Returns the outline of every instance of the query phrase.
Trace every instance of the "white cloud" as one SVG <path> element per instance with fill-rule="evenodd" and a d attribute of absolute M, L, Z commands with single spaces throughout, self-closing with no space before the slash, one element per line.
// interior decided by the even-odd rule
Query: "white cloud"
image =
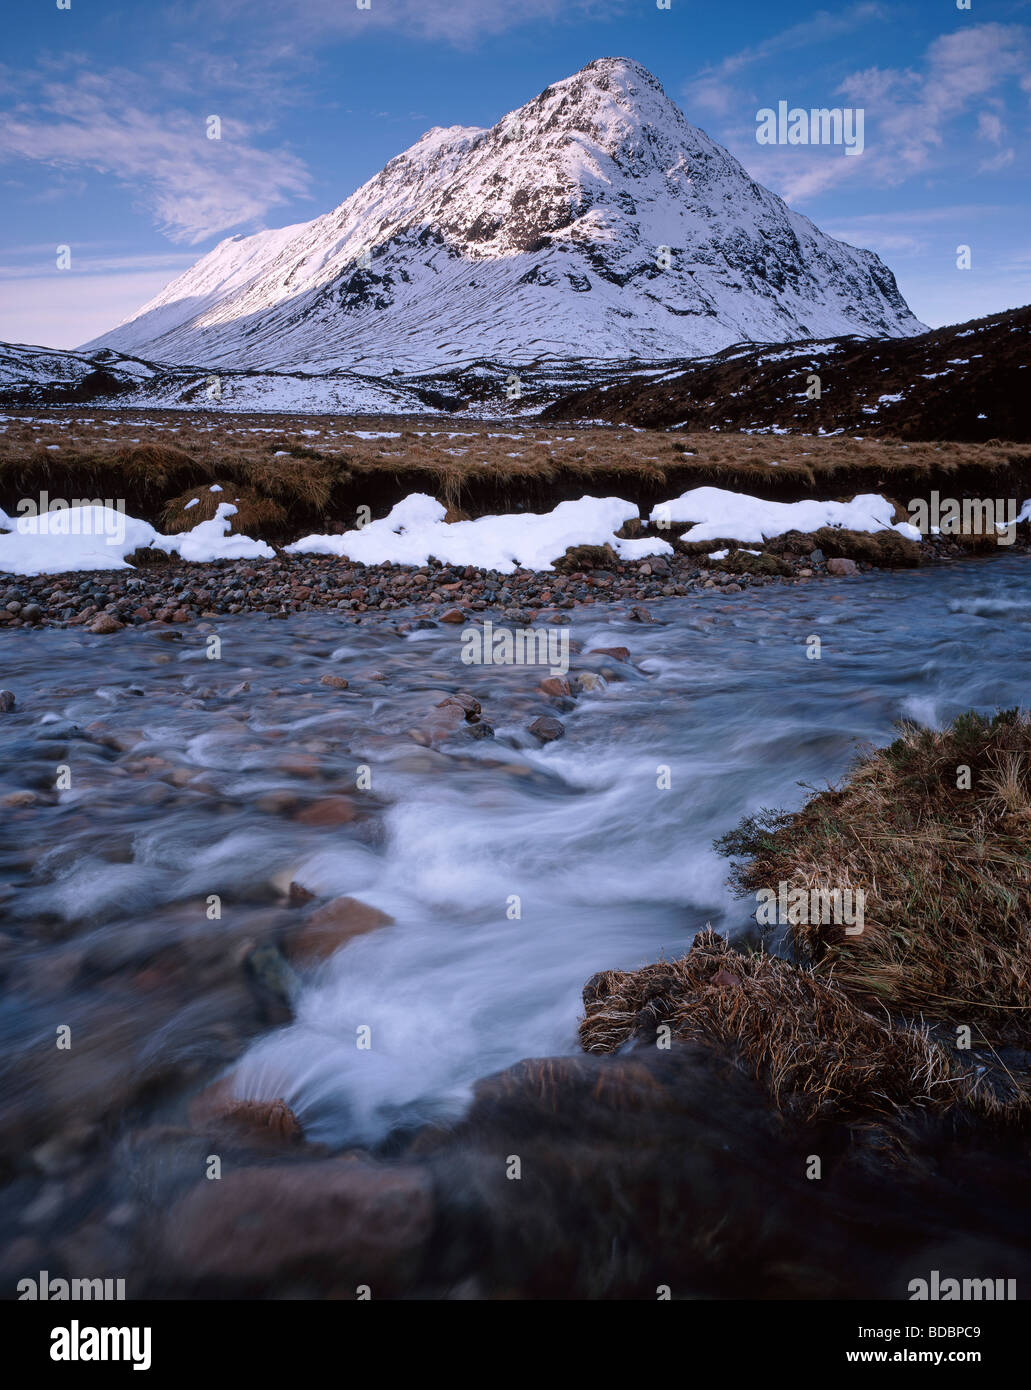
<path fill-rule="evenodd" d="M 147 106 L 137 77 L 120 71 L 101 74 L 83 72 L 71 80 L 44 83 L 38 100 L 0 114 L 0 158 L 33 160 L 62 170 L 88 168 L 114 177 L 131 189 L 170 239 L 194 243 L 261 217 L 272 207 L 307 192 L 310 180 L 304 164 L 289 152 L 261 150 L 252 143 L 247 125 L 223 116 L 221 140 L 207 140 L 204 111 L 158 111 Z"/>
<path fill-rule="evenodd" d="M 978 173 L 994 173 L 1008 167 L 1014 162 L 1016 156 L 1013 148 L 1009 147 L 1000 151 L 992 157 L 981 162 L 978 167 Z"/>
<path fill-rule="evenodd" d="M 872 22 L 886 19 L 889 12 L 884 5 L 868 1 L 834 13 L 824 10 L 756 44 L 730 55 L 717 64 L 706 66 L 683 89 L 687 104 L 687 114 L 702 109 L 723 117 L 742 105 L 743 99 L 730 80 L 743 70 L 784 53 L 839 39 Z"/>
<path fill-rule="evenodd" d="M 1000 110 L 1006 110 L 1002 94 L 1008 84 L 1023 77 L 1031 60 L 1030 32 L 1022 26 L 988 23 L 940 37 L 929 46 L 918 69 L 865 68 L 848 75 L 835 91 L 845 103 L 865 111 L 865 150 L 857 159 L 842 159 L 839 151 L 821 147 L 735 146 L 735 151 L 755 178 L 777 190 L 790 203 L 804 202 L 848 182 L 895 188 L 914 176 L 971 170 L 969 120 L 960 129 L 955 124 L 975 102 L 981 107 L 974 133 L 983 140 L 1000 145 L 1007 131 Z M 1004 169 L 1017 160 L 1016 150 L 1009 147 L 975 165 L 975 173 L 988 174 Z"/>
<path fill-rule="evenodd" d="M 996 113 L 988 111 L 981 111 L 978 116 L 978 136 L 995 144 L 999 144 L 1003 138 L 1004 130 L 1004 125 L 1001 119 Z"/>
<path fill-rule="evenodd" d="M 936 39 L 925 52 L 922 72 L 873 68 L 850 75 L 837 90 L 848 102 L 866 107 L 868 121 L 876 122 L 876 135 L 868 137 L 862 162 L 877 181 L 889 184 L 901 182 L 908 174 L 929 168 L 946 143 L 946 132 L 951 121 L 966 110 L 975 99 L 986 97 L 1005 83 L 1026 73 L 1031 54 L 1025 27 L 990 23 L 959 30 Z M 989 117 L 981 133 L 992 130 L 991 113 L 981 113 Z"/>

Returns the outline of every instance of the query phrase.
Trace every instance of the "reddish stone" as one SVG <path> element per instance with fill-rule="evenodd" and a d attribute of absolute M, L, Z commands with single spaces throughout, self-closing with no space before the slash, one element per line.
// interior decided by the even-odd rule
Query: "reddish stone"
<path fill-rule="evenodd" d="M 295 818 L 299 823 L 312 827 L 331 827 L 346 824 L 354 820 L 356 813 L 353 803 L 347 796 L 336 796 L 322 799 L 304 808 Z"/>
<path fill-rule="evenodd" d="M 124 625 L 111 614 L 104 612 L 98 614 L 89 625 L 88 631 L 97 635 L 110 635 L 122 630 Z"/>
<path fill-rule="evenodd" d="M 345 896 L 333 900 L 310 915 L 295 931 L 291 931 L 285 949 L 288 958 L 293 962 L 308 963 L 324 960 L 353 938 L 392 924 L 394 920 L 391 916 L 352 897 Z"/>
<path fill-rule="evenodd" d="M 380 1296 L 387 1297 L 414 1284 L 422 1270 L 435 1223 L 431 1176 L 414 1165 L 391 1167 L 336 1159 L 305 1165 L 252 1166 L 225 1174 L 220 1182 L 201 1181 L 170 1210 L 160 1229 L 161 1263 L 191 1279 L 201 1270 L 207 1279 L 226 1279 L 234 1287 L 243 1279 L 263 1288 L 271 1281 L 331 1274 L 343 1286 L 369 1285 Z"/>
<path fill-rule="evenodd" d="M 826 566 L 829 575 L 844 577 L 852 577 L 858 574 L 858 566 L 854 560 L 842 557 L 828 559 Z"/>

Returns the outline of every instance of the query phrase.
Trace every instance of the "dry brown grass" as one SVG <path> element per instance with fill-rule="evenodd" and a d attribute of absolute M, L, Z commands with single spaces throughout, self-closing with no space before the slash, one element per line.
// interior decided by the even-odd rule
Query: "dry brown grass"
<path fill-rule="evenodd" d="M 169 534 L 190 530 L 201 522 L 213 519 L 220 503 L 229 502 L 237 508 L 230 520 L 230 532 L 248 534 L 278 534 L 287 526 L 289 517 L 286 507 L 268 496 L 243 487 L 236 487 L 228 480 L 220 493 L 212 493 L 209 484 L 190 489 L 165 503 L 160 514 L 160 529 Z"/>
<path fill-rule="evenodd" d="M 584 990 L 585 1016 L 580 1027 L 580 1044 L 588 1052 L 612 1052 L 632 1039 L 641 1045 L 656 1043 L 658 1026 L 666 1023 L 676 1039 L 704 1043 L 732 1055 L 766 1085 L 777 1106 L 809 1119 L 828 1117 L 859 1119 L 888 1116 L 911 1106 L 942 1106 L 972 1094 L 975 1078 L 972 1068 L 955 1068 L 948 1053 L 920 1028 L 894 1025 L 884 1013 L 879 1017 L 859 1007 L 833 982 L 766 953 L 741 954 L 709 928 L 698 935 L 688 956 L 630 972 L 609 971 L 594 977 Z"/>
<path fill-rule="evenodd" d="M 817 975 L 864 1007 L 883 1007 L 900 1016 L 932 1020 L 952 1030 L 967 1024 L 991 1046 L 1009 1043 L 1031 1046 L 1031 718 L 1013 709 L 989 718 L 968 712 L 942 733 L 907 724 L 891 747 L 868 754 L 855 766 L 844 786 L 816 794 L 796 814 L 761 813 L 718 842 L 725 853 L 748 857 L 732 877 L 742 896 L 787 883 L 790 888 L 863 889 L 866 895 L 864 931 L 848 936 L 841 925 L 803 922 L 789 927 L 794 943 Z"/>
<path fill-rule="evenodd" d="M 417 420 L 312 416 L 222 415 L 183 411 L 119 411 L 83 407 L 10 416 L 0 424 L 0 506 L 47 489 L 53 496 L 118 496 L 152 522 L 186 494 L 217 481 L 257 500 L 260 496 L 286 510 L 285 532 L 329 521 L 353 526 L 357 507 L 369 505 L 377 516 L 414 489 L 430 492 L 456 513 L 471 515 L 522 508 L 545 509 L 582 494 L 621 495 L 647 508 L 697 485 L 723 486 L 785 501 L 813 495 L 844 501 L 865 490 L 886 493 L 903 510 L 911 497 L 926 497 L 934 488 L 949 496 L 1018 496 L 1026 481 L 1031 495 L 1031 446 L 994 441 L 981 444 L 913 443 L 854 438 L 696 433 L 444 419 Z M 392 437 L 365 439 L 359 433 L 387 433 Z"/>

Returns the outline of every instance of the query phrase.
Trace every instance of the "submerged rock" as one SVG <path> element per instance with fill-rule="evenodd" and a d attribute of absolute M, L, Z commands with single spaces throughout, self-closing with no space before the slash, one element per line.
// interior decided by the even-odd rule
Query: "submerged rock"
<path fill-rule="evenodd" d="M 564 725 L 558 720 L 549 716 L 540 716 L 528 726 L 528 731 L 543 743 L 549 743 L 563 737 L 565 730 Z"/>
<path fill-rule="evenodd" d="M 286 952 L 289 959 L 300 964 L 307 964 L 325 959 L 352 938 L 391 924 L 395 921 L 391 916 L 353 897 L 342 896 L 314 911 L 298 928 L 288 930 Z"/>

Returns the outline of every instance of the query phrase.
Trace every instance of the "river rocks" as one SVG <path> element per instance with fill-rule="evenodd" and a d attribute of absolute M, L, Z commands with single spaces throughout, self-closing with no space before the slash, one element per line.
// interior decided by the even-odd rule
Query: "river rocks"
<path fill-rule="evenodd" d="M 103 612 L 97 615 L 88 626 L 87 630 L 96 635 L 111 635 L 122 630 L 124 625 L 109 613 Z"/>
<path fill-rule="evenodd" d="M 201 1280 L 207 1286 L 224 1281 L 233 1289 L 246 1287 L 254 1293 L 281 1279 L 329 1281 L 353 1290 L 358 1284 L 369 1286 L 377 1297 L 388 1297 L 412 1286 L 420 1273 L 435 1222 L 430 1173 L 414 1166 L 368 1165 L 348 1159 L 333 1159 L 314 1164 L 253 1167 L 225 1174 L 218 1183 L 201 1182 L 171 1208 L 160 1232 L 161 1265 L 187 1286 Z"/>
<path fill-rule="evenodd" d="M 602 676 L 594 672 L 586 671 L 575 674 L 574 687 L 578 693 L 589 693 L 601 690 L 606 687 L 606 682 Z"/>
<path fill-rule="evenodd" d="M 339 675 L 327 673 L 322 676 L 320 680 L 320 684 L 334 689 L 343 690 L 348 689 L 349 685 L 348 681 Z"/>
<path fill-rule="evenodd" d="M 10 690 L 4 689 L 0 689 L 0 714 L 10 713 L 14 711 L 16 704 L 16 697 Z"/>
<path fill-rule="evenodd" d="M 412 738 L 423 747 L 433 747 L 444 741 L 467 722 L 468 712 L 462 703 L 447 699 L 429 711 L 422 723 L 416 728 L 409 731 Z"/>
<path fill-rule="evenodd" d="M 565 726 L 558 720 L 549 716 L 540 716 L 528 726 L 528 731 L 543 743 L 549 743 L 562 737 L 565 732 Z"/>
<path fill-rule="evenodd" d="M 0 806 L 13 809 L 19 809 L 34 805 L 42 800 L 38 793 L 28 789 L 19 789 L 0 796 Z"/>
<path fill-rule="evenodd" d="M 549 572 L 516 571 L 512 575 L 435 563 L 420 566 L 342 564 L 336 557 L 281 554 L 256 566 L 227 560 L 195 565 L 161 554 L 161 565 L 91 574 L 26 577 L 0 593 L 0 627 L 24 627 L 39 624 L 86 625 L 105 612 L 127 627 L 145 625 L 175 633 L 205 618 L 260 612 L 273 619 L 316 610 L 333 610 L 352 616 L 398 612 L 406 632 L 437 623 L 461 625 L 480 612 L 498 612 L 508 624 L 569 621 L 568 610 L 605 601 L 632 603 L 631 621 L 650 622 L 650 601 L 696 593 L 713 582 L 690 546 L 668 557 L 651 556 L 644 562 L 624 561 L 607 547 L 575 547 Z M 818 564 L 821 576 L 825 565 L 812 559 L 824 537 L 794 537 L 782 547 L 772 540 L 758 557 L 737 549 L 726 563 L 744 588 L 778 581 Z M 870 563 L 916 563 L 961 552 L 946 538 L 932 537 L 917 545 L 889 533 L 870 551 Z M 908 552 L 904 559 L 888 554 L 887 536 Z"/>
<path fill-rule="evenodd" d="M 57 1177 L 74 1170 L 78 1165 L 82 1151 L 95 1144 L 100 1133 L 100 1126 L 88 1123 L 73 1123 L 59 1134 L 46 1141 L 32 1151 L 31 1158 L 34 1165 L 48 1177 Z"/>
<path fill-rule="evenodd" d="M 394 920 L 391 916 L 353 897 L 345 896 L 333 900 L 311 914 L 296 928 L 288 929 L 285 947 L 288 958 L 296 964 L 309 964 L 323 960 L 353 938 L 392 924 Z"/>
<path fill-rule="evenodd" d="M 255 1100 L 238 1102 L 227 1109 L 221 1117 L 223 1127 L 229 1129 L 242 1142 L 251 1146 L 275 1148 L 301 1144 L 304 1139 L 303 1129 L 296 1116 L 282 1099 L 268 1101 Z"/>
<path fill-rule="evenodd" d="M 246 1147 L 271 1150 L 300 1145 L 305 1141 L 303 1128 L 291 1108 L 280 1098 L 270 1100 L 242 1099 L 234 1094 L 235 1077 L 231 1075 L 214 1082 L 192 1100 L 189 1107 L 189 1121 L 194 1128 L 218 1131 L 230 1141 Z"/>
<path fill-rule="evenodd" d="M 614 660 L 626 663 L 630 662 L 630 651 L 625 647 L 619 646 L 590 649 L 589 655 L 596 655 L 607 656 Z"/>
<path fill-rule="evenodd" d="M 544 694 L 557 697 L 571 695 L 571 689 L 569 681 L 563 677 L 550 676 L 541 680 L 538 688 Z"/>
<path fill-rule="evenodd" d="M 243 949 L 242 962 L 248 983 L 267 1023 L 277 1025 L 289 1022 L 293 1016 L 293 999 L 296 994 L 298 983 L 293 971 L 279 950 L 268 941 Z"/>
<path fill-rule="evenodd" d="M 841 577 L 852 577 L 858 574 L 858 566 L 854 560 L 843 557 L 833 557 L 826 562 L 826 568 L 829 575 Z"/>
<path fill-rule="evenodd" d="M 480 702 L 470 694 L 463 692 L 459 692 L 447 696 L 439 702 L 436 708 L 444 708 L 450 705 L 455 705 L 463 710 L 465 719 L 469 722 L 476 722 L 479 718 L 481 711 Z"/>
<path fill-rule="evenodd" d="M 340 795 L 324 798 L 307 806 L 296 815 L 295 819 L 301 824 L 315 828 L 337 827 L 354 821 L 357 815 L 357 811 L 353 801 L 348 797 Z"/>

